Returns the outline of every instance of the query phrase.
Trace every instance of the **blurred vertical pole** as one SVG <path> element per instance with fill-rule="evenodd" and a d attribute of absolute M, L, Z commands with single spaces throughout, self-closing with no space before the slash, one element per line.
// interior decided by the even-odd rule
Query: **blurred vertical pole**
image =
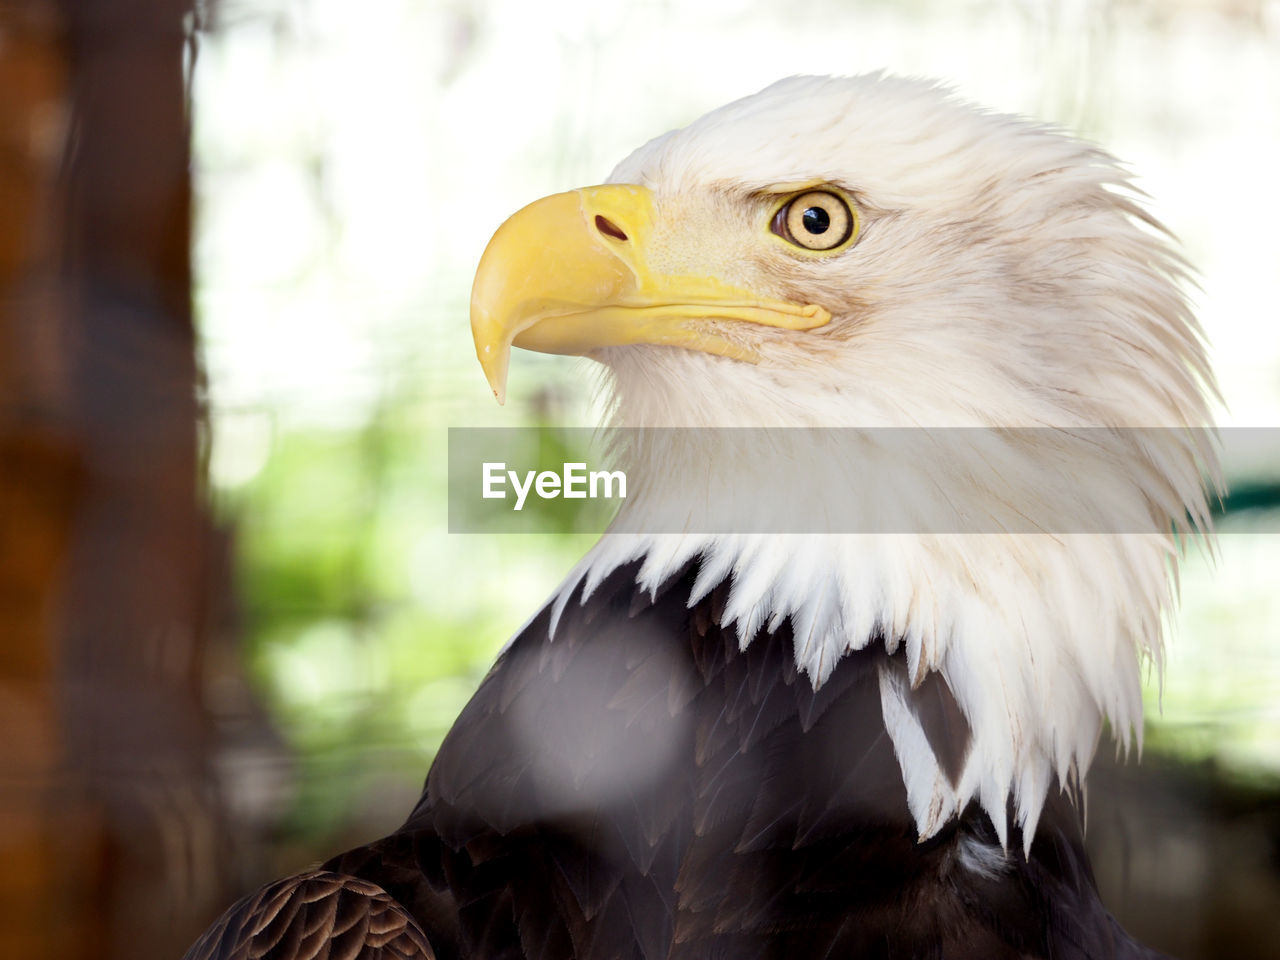
<path fill-rule="evenodd" d="M 212 730 L 203 706 L 201 653 L 208 625 L 211 533 L 200 499 L 198 371 L 191 311 L 189 130 L 183 70 L 192 0 L 37 0 L 0 9 L 0 632 L 0 958 L 155 958 L 180 956 L 199 925 L 227 894 L 221 878 L 223 826 L 210 773 Z"/>
<path fill-rule="evenodd" d="M 56 282 L 55 185 L 65 126 L 68 84 L 64 48 L 51 4 L 6 9 L 0 19 L 0 632 L 0 916 L 0 957 L 71 957 L 86 932 L 82 918 L 70 916 L 61 924 L 56 904 L 69 888 L 62 850 L 76 841 L 58 790 L 63 759 L 57 693 L 53 611 L 66 561 L 68 530 L 75 504 L 77 457 L 64 423 L 65 375 L 56 341 L 58 302 Z"/>

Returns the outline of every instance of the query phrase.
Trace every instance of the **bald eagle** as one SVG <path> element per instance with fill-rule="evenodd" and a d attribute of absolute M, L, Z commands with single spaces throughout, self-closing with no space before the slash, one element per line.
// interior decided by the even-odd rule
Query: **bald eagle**
<path fill-rule="evenodd" d="M 1005 430 L 1026 460 L 1053 456 L 1054 436 L 1080 428 L 1167 428 L 1132 442 L 1141 469 L 1124 474 L 1122 501 L 1152 524 L 1139 532 L 803 533 L 645 530 L 643 511 L 660 501 L 698 505 L 754 493 L 753 453 L 691 441 L 635 447 L 661 489 L 622 507 L 631 532 L 606 534 L 504 650 L 442 744 L 415 809 L 394 833 L 241 900 L 191 949 L 188 958 L 410 957 L 611 960 L 798 958 L 1127 958 L 1156 956 L 1124 933 L 1100 901 L 1083 845 L 1083 782 L 1105 724 L 1124 747 L 1142 735 L 1141 662 L 1159 656 L 1180 532 L 1203 522 L 1214 453 L 1205 433 L 1214 386 L 1199 328 L 1178 287 L 1186 269 L 1112 157 L 1059 131 L 962 102 L 937 84 L 882 76 L 790 78 L 649 142 L 623 161 L 605 184 L 539 199 L 500 226 L 477 268 L 471 316 L 477 355 L 498 401 L 504 400 L 510 347 L 590 357 L 604 366 L 615 424 L 641 428 L 983 427 Z M 931 463 L 935 484 L 970 513 L 992 510 L 991 487 Z M 853 481 L 825 496 L 857 499 Z"/>

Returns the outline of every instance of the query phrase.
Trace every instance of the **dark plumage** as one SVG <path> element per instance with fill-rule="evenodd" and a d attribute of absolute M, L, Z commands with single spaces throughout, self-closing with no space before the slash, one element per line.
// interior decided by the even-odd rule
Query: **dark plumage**
<path fill-rule="evenodd" d="M 893 748 L 881 716 L 878 671 L 905 674 L 905 658 L 875 646 L 843 660 L 818 692 L 796 672 L 789 627 L 754 638 L 745 651 L 719 618 L 725 587 L 688 609 L 696 564 L 670 580 L 655 600 L 636 592 L 633 565 L 619 569 L 581 606 L 571 599 L 551 641 L 546 610 L 522 632 L 495 665 L 441 747 L 418 806 L 399 831 L 328 861 L 321 872 L 278 883 L 239 904 L 188 954 L 188 959 L 324 956 L 290 950 L 291 943 L 314 942 L 316 928 L 355 929 L 350 915 L 368 908 L 379 932 L 399 921 L 395 941 L 338 957 L 432 956 L 415 937 L 415 922 L 440 960 L 661 960 L 854 957 L 997 958 L 1054 957 L 1060 960 L 1155 957 L 1125 936 L 1100 903 L 1082 845 L 1079 811 L 1055 788 L 1026 861 L 1019 852 L 1002 853 L 985 815 L 974 805 L 935 837 L 918 844 Z M 548 761 L 511 724 L 536 715 L 541 732 L 566 738 L 555 745 L 571 779 L 590 783 L 592 765 L 643 752 L 651 737 L 675 738 L 674 747 L 644 780 L 602 806 L 592 792 L 540 792 L 537 763 Z M 963 755 L 970 733 L 942 683 L 925 683 L 913 695 L 938 755 Z M 296 911 L 298 918 L 271 953 L 253 953 L 242 931 Z M 976 869 L 969 849 L 989 859 Z"/>
<path fill-rule="evenodd" d="M 299 874 L 270 884 L 236 902 L 191 948 L 185 956 L 213 960 L 256 960 L 263 957 L 296 960 L 337 960 L 343 958 L 366 960 L 435 960 L 435 956 L 416 921 L 395 901 L 376 885 L 354 877 L 320 870 Z"/>

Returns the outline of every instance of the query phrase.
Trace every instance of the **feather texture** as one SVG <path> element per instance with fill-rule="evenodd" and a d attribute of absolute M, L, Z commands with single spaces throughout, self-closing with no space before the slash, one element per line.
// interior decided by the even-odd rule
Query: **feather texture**
<path fill-rule="evenodd" d="M 411 916 L 377 885 L 351 876 L 318 870 L 277 881 L 238 901 L 188 951 L 184 960 L 436 960 L 423 932 Z"/>

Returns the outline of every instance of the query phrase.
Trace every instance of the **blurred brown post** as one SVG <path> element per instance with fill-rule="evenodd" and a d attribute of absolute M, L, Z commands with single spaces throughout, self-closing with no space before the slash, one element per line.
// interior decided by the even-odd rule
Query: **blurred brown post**
<path fill-rule="evenodd" d="M 191 311 L 189 130 L 183 68 L 191 14 L 189 0 L 33 0 L 0 8 L 0 958 L 177 958 L 227 890 L 221 876 L 223 827 L 210 774 L 212 743 L 201 687 L 203 642 L 208 628 L 210 526 L 201 504 L 198 379 Z"/>

